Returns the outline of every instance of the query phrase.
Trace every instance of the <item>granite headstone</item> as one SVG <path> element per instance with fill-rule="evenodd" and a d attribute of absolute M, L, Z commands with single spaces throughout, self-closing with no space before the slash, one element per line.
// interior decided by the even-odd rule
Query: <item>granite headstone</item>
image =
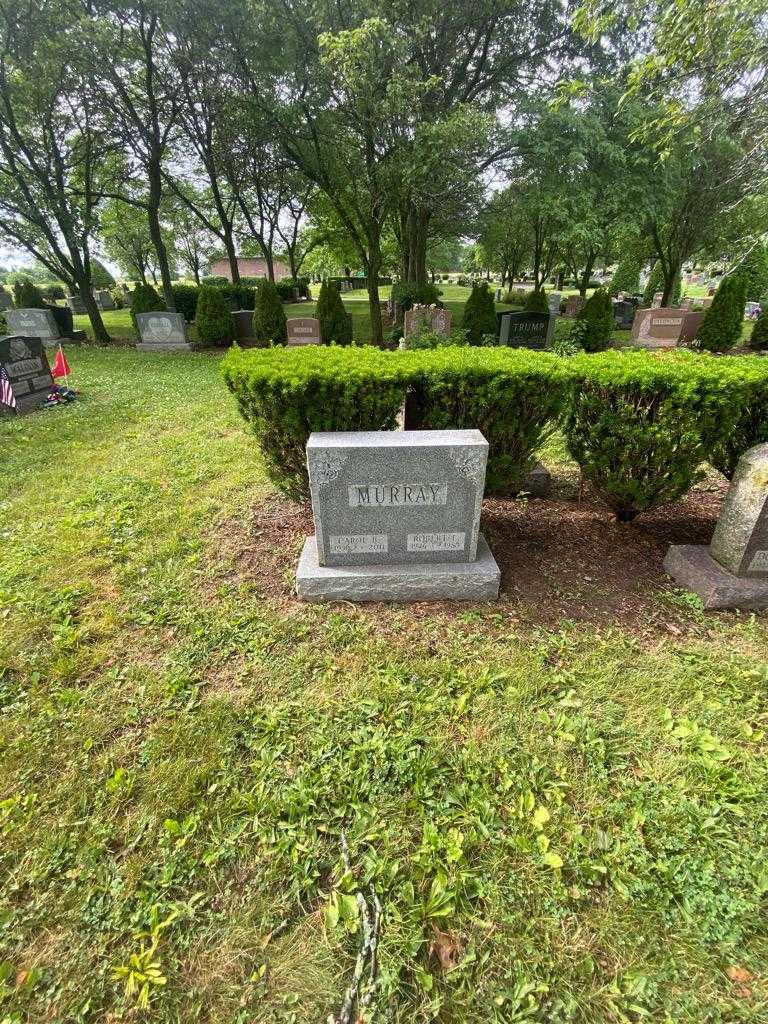
<path fill-rule="evenodd" d="M 28 338 L 38 338 L 51 341 L 61 338 L 61 332 L 55 316 L 50 309 L 30 308 L 26 309 L 9 309 L 5 315 L 9 331 L 13 334 Z"/>
<path fill-rule="evenodd" d="M 672 348 L 682 341 L 686 343 L 694 337 L 700 323 L 703 314 L 688 312 L 676 307 L 641 309 L 636 312 L 632 329 L 632 344 L 647 348 Z"/>
<path fill-rule="evenodd" d="M 316 318 L 308 317 L 292 318 L 287 320 L 287 346 L 318 345 L 322 343 L 320 327 L 320 321 Z"/>
<path fill-rule="evenodd" d="M 728 491 L 709 547 L 701 545 L 683 545 L 670 547 L 664 564 L 667 571 L 678 583 L 700 596 L 706 609 L 739 608 L 755 610 L 768 607 L 768 444 L 761 444 L 747 451 L 739 461 Z"/>
<path fill-rule="evenodd" d="M 414 600 L 436 598 L 477 599 L 496 598 L 500 575 L 487 544 L 478 532 L 489 444 L 478 430 L 431 431 L 314 433 L 307 443 L 307 462 L 316 535 L 307 539 L 297 573 L 298 595 L 310 600 Z"/>
<path fill-rule="evenodd" d="M 529 312 L 516 312 L 502 311 L 497 313 L 497 330 L 498 344 L 513 347 L 524 347 L 536 349 L 544 349 L 550 341 L 554 330 L 555 317 L 547 313 Z"/>
<path fill-rule="evenodd" d="M 84 315 L 86 312 L 86 308 L 81 295 L 74 294 L 67 297 L 67 303 L 73 314 L 80 315 Z"/>
<path fill-rule="evenodd" d="M 10 400 L 4 402 L 0 396 L 0 410 L 21 413 L 37 407 L 43 403 L 54 384 L 42 339 L 34 337 L 9 336 L 0 339 L 0 367 L 4 372 L 10 392 L 4 389 L 0 393 Z"/>
<path fill-rule="evenodd" d="M 6 310 L 11 308 L 13 304 L 13 300 L 11 294 L 4 289 L 0 288 L 0 310 Z"/>
<path fill-rule="evenodd" d="M 452 321 L 452 314 L 450 310 L 431 306 L 415 306 L 405 312 L 404 321 L 404 338 L 411 337 L 425 327 L 444 337 L 450 336 Z"/>
<path fill-rule="evenodd" d="M 162 352 L 184 350 L 191 350 L 186 335 L 186 327 L 184 319 L 179 313 L 161 312 L 147 312 L 135 314 L 141 340 L 136 347 L 139 351 L 151 351 Z"/>
<path fill-rule="evenodd" d="M 95 293 L 95 298 L 98 306 L 101 311 L 110 311 L 116 309 L 116 305 L 112 296 L 108 290 L 100 290 Z"/>
<path fill-rule="evenodd" d="M 556 316 L 560 314 L 561 294 L 556 292 L 551 292 L 547 297 L 550 315 Z"/>
<path fill-rule="evenodd" d="M 566 304 L 565 316 L 571 318 L 576 317 L 578 313 L 585 303 L 585 299 L 579 295 L 572 295 L 568 297 Z"/>

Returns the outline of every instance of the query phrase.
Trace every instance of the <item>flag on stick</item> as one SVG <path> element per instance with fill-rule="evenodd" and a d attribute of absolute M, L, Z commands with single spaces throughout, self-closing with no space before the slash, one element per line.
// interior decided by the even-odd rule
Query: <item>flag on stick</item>
<path fill-rule="evenodd" d="M 16 400 L 14 392 L 4 367 L 0 365 L 0 405 L 5 405 L 12 409 L 16 409 Z"/>
<path fill-rule="evenodd" d="M 68 377 L 71 372 L 61 345 L 60 343 L 59 345 L 54 365 L 51 371 L 52 378 L 64 377 L 68 384 Z"/>

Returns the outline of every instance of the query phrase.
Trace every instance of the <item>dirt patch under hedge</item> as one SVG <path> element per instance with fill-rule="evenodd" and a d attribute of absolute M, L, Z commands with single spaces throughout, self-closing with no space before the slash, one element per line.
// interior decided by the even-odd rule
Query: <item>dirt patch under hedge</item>
<path fill-rule="evenodd" d="M 650 626 L 677 634 L 692 620 L 685 602 L 673 600 L 675 586 L 663 569 L 663 559 L 670 543 L 709 543 L 727 484 L 715 474 L 680 501 L 643 516 L 629 524 L 617 523 L 608 508 L 588 492 L 582 500 L 488 499 L 483 505 L 482 527 L 502 571 L 501 601 L 494 605 L 426 601 L 408 606 L 414 618 L 426 615 L 457 616 L 474 607 L 530 625 L 554 626 L 566 620 L 635 629 Z M 253 596 L 284 606 L 299 606 L 293 590 L 293 574 L 305 536 L 314 532 L 310 509 L 273 494 L 216 530 L 214 583 L 247 584 Z M 398 605 L 377 604 L 358 607 L 383 622 Z"/>

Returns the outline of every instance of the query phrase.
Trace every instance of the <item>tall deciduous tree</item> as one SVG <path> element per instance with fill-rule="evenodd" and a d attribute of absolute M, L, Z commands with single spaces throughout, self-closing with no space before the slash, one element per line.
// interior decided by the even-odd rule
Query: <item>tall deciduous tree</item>
<path fill-rule="evenodd" d="M 71 21 L 72 12 L 56 2 L 45 2 L 33 7 L 0 0 L 0 230 L 81 296 L 98 343 L 107 343 L 110 339 L 92 294 L 91 240 L 97 223 L 101 183 L 107 149 L 104 132 L 91 100 L 91 81 L 71 59 L 72 50 L 78 46 L 79 25 Z"/>

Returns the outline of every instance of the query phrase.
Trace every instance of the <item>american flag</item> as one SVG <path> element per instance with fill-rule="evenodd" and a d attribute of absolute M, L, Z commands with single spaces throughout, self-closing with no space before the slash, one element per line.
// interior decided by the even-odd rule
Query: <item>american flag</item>
<path fill-rule="evenodd" d="M 4 367 L 0 365 L 0 405 L 5 405 L 13 409 L 16 409 L 16 401 L 13 389 L 10 383 L 8 376 Z"/>

